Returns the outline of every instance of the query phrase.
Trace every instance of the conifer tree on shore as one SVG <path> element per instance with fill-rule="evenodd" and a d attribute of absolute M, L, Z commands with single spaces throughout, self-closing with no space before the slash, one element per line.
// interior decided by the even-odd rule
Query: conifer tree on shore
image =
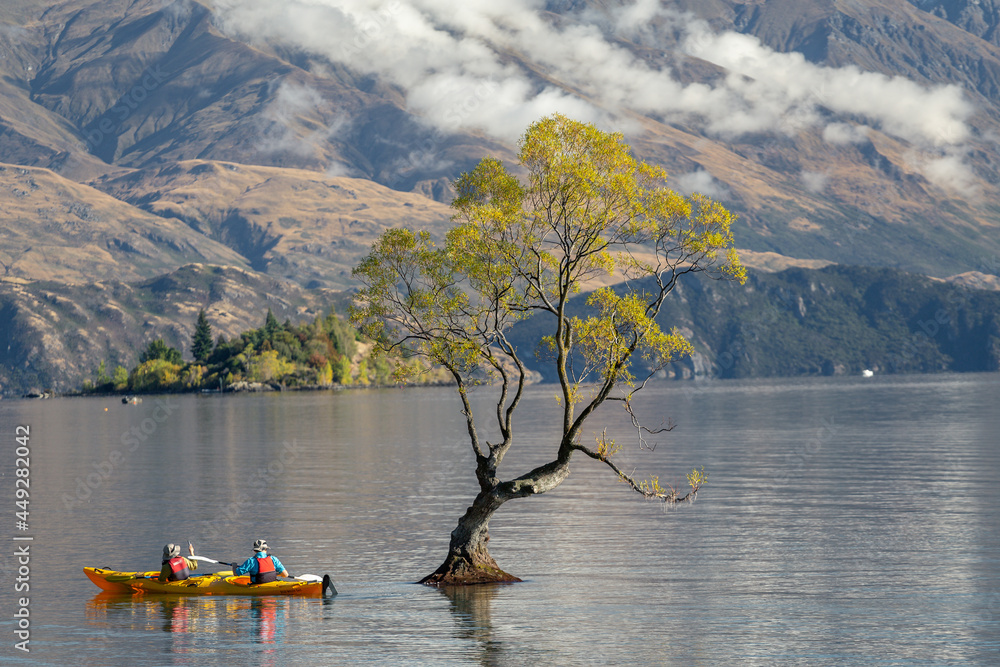
<path fill-rule="evenodd" d="M 196 361 L 204 362 L 208 359 L 214 349 L 211 326 L 207 319 L 203 308 L 199 313 L 195 330 L 192 337 L 192 344 L 191 349 L 193 357 Z"/>

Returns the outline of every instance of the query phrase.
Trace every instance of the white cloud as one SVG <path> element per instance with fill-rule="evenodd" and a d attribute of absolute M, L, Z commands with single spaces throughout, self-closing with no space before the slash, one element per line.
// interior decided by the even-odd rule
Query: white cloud
<path fill-rule="evenodd" d="M 367 74 L 375 74 L 404 90 L 409 109 L 439 131 L 478 130 L 504 141 L 515 140 L 529 123 L 553 112 L 620 128 L 627 110 L 700 124 L 706 133 L 730 137 L 752 132 L 795 133 L 806 127 L 820 127 L 829 142 L 854 142 L 868 129 L 856 119 L 910 142 L 917 148 L 946 152 L 968 140 L 971 106 L 958 86 L 923 87 L 902 77 L 892 78 L 851 67 L 833 68 L 809 63 L 801 54 L 775 52 L 750 35 L 713 32 L 705 22 L 661 8 L 656 0 L 639 0 L 600 22 L 593 11 L 566 16 L 558 26 L 545 18 L 543 0 L 388 0 L 215 0 L 216 11 L 223 29 L 254 39 L 291 43 Z M 729 74 L 713 84 L 682 84 L 667 69 L 656 69 L 610 39 L 608 29 L 624 34 L 641 31 L 656 18 L 681 34 L 685 52 L 724 68 Z M 927 178 L 937 178 L 950 171 L 928 164 Z M 845 116 L 856 125 L 848 132 Z"/>
<path fill-rule="evenodd" d="M 820 172 L 804 171 L 800 173 L 800 180 L 809 192 L 817 194 L 822 192 L 825 188 L 829 179 L 827 175 Z"/>
<path fill-rule="evenodd" d="M 716 180 L 710 173 L 703 169 L 681 175 L 674 178 L 674 189 L 685 195 L 697 193 L 716 199 L 724 199 L 730 194 L 725 185 Z"/>
<path fill-rule="evenodd" d="M 693 22 L 685 46 L 690 54 L 707 60 L 728 70 L 727 84 L 758 117 L 781 116 L 797 111 L 818 121 L 821 107 L 838 114 L 859 115 L 872 120 L 884 131 L 920 145 L 943 146 L 961 143 L 967 139 L 969 131 L 965 120 L 973 111 L 961 88 L 954 85 L 926 88 L 908 79 L 863 71 L 853 66 L 837 68 L 824 67 L 808 62 L 800 52 L 778 53 L 763 45 L 757 38 L 732 32 L 714 34 L 701 22 Z"/>
<path fill-rule="evenodd" d="M 335 161 L 329 165 L 325 171 L 325 175 L 328 177 L 337 177 L 352 176 L 353 172 L 349 165 L 336 161 Z"/>
<path fill-rule="evenodd" d="M 825 142 L 842 145 L 851 144 L 861 144 L 867 142 L 869 133 L 871 128 L 865 125 L 857 125 L 837 122 L 839 123 L 831 123 L 825 126 L 822 135 Z"/>
<path fill-rule="evenodd" d="M 273 154 L 284 153 L 306 156 L 314 154 L 320 143 L 329 139 L 346 126 L 349 121 L 342 115 L 333 113 L 331 106 L 317 90 L 307 86 L 283 80 L 272 95 L 268 104 L 257 117 L 258 137 L 255 147 L 260 152 Z M 319 125 L 310 131 L 308 125 Z M 311 122 L 300 122 L 305 118 Z"/>
<path fill-rule="evenodd" d="M 952 152 L 930 157 L 919 155 L 912 156 L 911 160 L 932 183 L 961 195 L 968 199 L 977 199 L 981 194 L 980 188 L 969 166 L 965 163 L 961 154 Z"/>
<path fill-rule="evenodd" d="M 637 0 L 634 4 L 625 6 L 620 10 L 615 18 L 615 27 L 618 32 L 633 34 L 644 28 L 661 13 L 660 0 Z"/>

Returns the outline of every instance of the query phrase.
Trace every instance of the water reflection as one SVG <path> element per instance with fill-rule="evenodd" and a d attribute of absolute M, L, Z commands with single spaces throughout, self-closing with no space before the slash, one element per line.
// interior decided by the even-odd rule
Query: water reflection
<path fill-rule="evenodd" d="M 110 610 L 118 609 L 131 608 L 135 599 L 134 595 L 126 593 L 101 592 L 95 595 L 87 604 L 87 619 L 92 622 L 97 621 L 106 621 Z"/>
<path fill-rule="evenodd" d="M 148 596 L 111 593 L 96 594 L 87 604 L 87 617 L 92 623 L 117 627 L 125 622 L 134 629 L 157 630 L 172 633 L 186 633 L 215 628 L 220 613 L 228 613 L 231 605 L 219 604 L 215 599 L 205 600 L 189 596 L 171 595 Z"/>
<path fill-rule="evenodd" d="M 483 584 L 470 586 L 453 586 L 440 588 L 442 594 L 448 598 L 451 611 L 457 622 L 456 638 L 474 643 L 477 662 L 481 665 L 496 665 L 503 664 L 504 648 L 502 642 L 496 638 L 491 616 L 492 602 L 501 588 L 506 588 L 511 584 Z"/>
<path fill-rule="evenodd" d="M 623 463 L 659 473 L 704 464 L 713 479 L 698 503 L 666 516 L 608 480 L 606 469 L 583 461 L 557 492 L 506 507 L 491 525 L 497 561 L 533 584 L 445 589 L 439 594 L 411 583 L 437 564 L 455 522 L 477 490 L 464 422 L 441 390 L 218 398 L 174 397 L 176 420 L 165 422 L 80 504 L 68 508 L 62 497 L 104 464 L 135 422 L 146 418 L 143 405 L 105 413 L 99 400 L 0 401 L 0 422 L 30 424 L 40 446 L 33 450 L 32 509 L 39 512 L 32 557 L 33 664 L 167 665 L 466 664 L 972 664 L 995 665 L 1000 635 L 1000 484 L 1000 374 L 978 378 L 934 378 L 896 382 L 713 383 L 655 387 L 635 408 L 682 416 L 667 445 L 653 453 L 623 450 Z M 64 571 L 81 549 L 112 548 L 114 556 L 92 564 L 143 570 L 166 534 L 199 541 L 196 530 L 238 500 L 280 454 L 285 440 L 301 446 L 301 455 L 208 544 L 219 557 L 243 552 L 251 528 L 279 544 L 297 572 L 335 571 L 345 590 L 331 600 L 99 595 L 86 577 Z M 509 469 L 523 471 L 546 455 L 550 388 L 532 388 L 522 429 L 531 435 Z M 163 517 L 162 497 L 184 496 L 186 512 Z M 10 480 L 14 457 L 0 457 L 0 473 Z M 176 457 L 192 461 L 190 467 L 170 464 Z"/>
<path fill-rule="evenodd" d="M 163 631 L 174 633 L 184 633 L 191 632 L 193 628 L 192 610 L 188 599 L 177 597 L 171 597 L 159 601 L 160 611 L 163 621 L 161 627 Z"/>
<path fill-rule="evenodd" d="M 223 635 L 244 635 L 230 638 L 232 643 L 247 643 L 259 646 L 257 664 L 268 665 L 278 664 L 277 647 L 283 642 L 290 613 L 289 599 L 274 597 L 241 597 L 161 595 L 151 596 L 122 594 L 103 592 L 96 595 L 87 603 L 86 616 L 91 624 L 106 631 L 120 631 L 124 626 L 134 631 L 165 632 L 171 635 L 170 652 L 177 654 L 201 651 L 199 638 Z"/>

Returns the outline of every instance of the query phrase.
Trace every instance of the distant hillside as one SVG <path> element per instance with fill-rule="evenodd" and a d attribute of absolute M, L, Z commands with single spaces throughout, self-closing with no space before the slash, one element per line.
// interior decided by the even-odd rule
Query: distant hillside
<path fill-rule="evenodd" d="M 450 226 L 451 208 L 418 194 L 398 192 L 365 179 L 327 176 L 306 170 L 192 160 L 95 179 L 91 185 L 113 197 L 168 220 L 183 222 L 207 237 L 238 252 L 257 271 L 293 280 L 304 286 L 346 288 L 355 284 L 349 272 L 386 226 L 404 226 L 431 230 L 439 236 Z"/>
<path fill-rule="evenodd" d="M 76 386 L 100 361 L 129 363 L 154 336 L 183 346 L 198 307 L 209 306 L 222 332 L 260 325 L 251 319 L 269 304 L 287 304 L 284 312 L 318 312 L 354 286 L 349 272 L 381 229 L 402 225 L 446 233 L 453 179 L 489 154 L 509 161 L 520 133 L 541 116 L 557 111 L 622 132 L 638 156 L 666 167 L 672 188 L 713 196 L 739 215 L 733 232 L 749 266 L 760 270 L 743 293 L 722 285 L 684 287 L 669 316 L 690 330 L 701 355 L 686 365 L 688 372 L 722 376 L 855 371 L 862 365 L 905 371 L 993 368 L 993 295 L 957 287 L 996 289 L 1000 281 L 1000 9 L 996 0 L 555 0 L 499 6 L 472 3 L 456 13 L 443 3 L 237 0 L 7 0 L 0 4 L 0 339 L 0 392 Z M 949 340 L 915 338 L 928 320 L 920 303 L 947 304 Z M 866 295 L 882 283 L 895 315 L 878 315 Z M 779 295 L 796 294 L 793 309 Z"/>
<path fill-rule="evenodd" d="M 164 338 L 167 344 L 182 351 L 187 359 L 198 311 L 204 309 L 215 334 L 230 337 L 260 326 L 269 307 L 281 322 L 308 320 L 328 313 L 330 307 L 338 303 L 343 313 L 347 308 L 340 294 L 326 290 L 305 290 L 291 282 L 264 276 L 242 269 L 191 265 L 147 281 L 128 283 L 113 279 L 82 285 L 47 282 L 0 285 L 0 392 L 7 395 L 43 390 L 68 391 L 79 389 L 85 379 L 92 379 L 102 360 L 112 369 L 117 365 L 135 367 L 140 351 L 156 338 Z"/>
<path fill-rule="evenodd" d="M 47 169 L 23 167 L 0 163 L 0 267 L 3 280 L 44 280 L 74 283 L 111 279 L 128 281 L 151 277 L 192 262 L 248 267 L 244 257 L 222 244 L 212 241 L 177 219 L 168 219 L 140 210 L 90 187 L 68 180 Z"/>
<path fill-rule="evenodd" d="M 681 283 L 666 303 L 658 320 L 663 327 L 677 327 L 693 344 L 697 354 L 673 364 L 667 375 L 676 378 L 730 378 L 860 374 L 865 368 L 880 373 L 1000 371 L 1000 291 L 971 289 L 890 269 L 832 266 L 816 270 L 795 268 L 775 273 L 752 271 L 745 287 L 722 281 L 695 279 Z M 515 338 L 522 350 L 534 350 L 542 331 L 542 315 L 519 326 Z M 531 358 L 531 366 L 552 382 L 551 370 Z M 575 306 L 581 314 L 587 312 L 582 295 Z"/>
<path fill-rule="evenodd" d="M 138 169 L 169 198 L 191 182 L 169 185 L 170 165 L 195 160 L 285 168 L 364 179 L 447 203 L 451 180 L 489 153 L 508 159 L 517 136 L 533 119 L 557 109 L 621 129 L 641 156 L 665 165 L 677 189 L 715 195 L 739 214 L 736 236 L 750 250 L 840 263 L 895 267 L 942 277 L 987 268 L 1000 254 L 1000 152 L 994 139 L 1000 129 L 1000 48 L 997 43 L 998 15 L 993 2 L 878 0 L 675 0 L 671 2 L 558 2 L 510 7 L 507 30 L 488 32 L 496 17 L 479 5 L 457 16 L 434 4 L 411 8 L 405 1 L 371 9 L 333 0 L 321 5 L 243 0 L 215 3 L 187 0 L 69 0 L 4 4 L 0 17 L 0 160 L 46 168 L 81 183 Z M 325 261 L 305 250 L 279 270 L 284 249 L 274 248 L 265 263 L 285 276 L 302 269 L 315 276 L 326 269 Z M 302 220 L 317 214 L 312 198 L 283 197 L 279 217 Z M 224 212 L 234 199 L 201 190 L 197 208 Z"/>
<path fill-rule="evenodd" d="M 723 378 L 855 374 L 866 368 L 881 373 L 1000 371 L 1000 291 L 975 289 L 888 269 L 831 266 L 820 269 L 792 268 L 774 273 L 753 270 L 745 288 L 725 281 L 693 280 L 683 282 L 665 304 L 660 320 L 663 327 L 678 327 L 694 344 L 696 355 L 673 364 L 668 376 L 676 378 Z M 13 395 L 48 389 L 69 392 L 93 377 L 98 365 L 135 367 L 139 352 L 158 337 L 182 351 L 187 359 L 198 310 L 204 308 L 215 334 L 230 337 L 262 325 L 262 315 L 269 307 L 280 321 L 310 321 L 334 308 L 345 315 L 349 295 L 329 290 L 306 290 L 284 279 L 264 277 L 244 269 L 189 265 L 163 276 L 131 284 L 113 280 L 73 286 L 52 282 L 0 285 L 0 394 Z M 544 331 L 541 317 L 517 326 L 512 337 L 543 381 L 552 381 L 551 370 L 532 356 Z M 574 304 L 580 314 L 586 311 L 581 295 Z"/>

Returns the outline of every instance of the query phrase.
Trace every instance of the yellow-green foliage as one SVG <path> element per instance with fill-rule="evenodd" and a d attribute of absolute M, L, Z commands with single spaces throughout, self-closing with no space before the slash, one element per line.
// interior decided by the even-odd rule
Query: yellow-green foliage
<path fill-rule="evenodd" d="M 703 466 L 701 469 L 695 469 L 687 475 L 687 480 L 692 488 L 696 489 L 707 483 L 708 473 L 706 473 Z"/>
<path fill-rule="evenodd" d="M 597 452 L 601 459 L 608 459 L 615 455 L 621 449 L 621 445 L 619 444 L 613 439 L 608 439 L 605 429 L 600 436 L 597 437 Z"/>
<path fill-rule="evenodd" d="M 660 497 L 669 495 L 674 491 L 670 488 L 670 492 L 659 484 L 659 478 L 654 476 L 648 480 L 645 480 L 639 483 L 639 488 L 642 493 Z"/>
<path fill-rule="evenodd" d="M 333 380 L 333 369 L 329 361 L 327 360 L 322 367 L 316 371 L 316 384 L 323 386 L 328 386 L 332 384 Z"/>
<path fill-rule="evenodd" d="M 282 323 L 269 311 L 261 328 L 248 331 L 230 340 L 221 335 L 210 353 L 201 361 L 184 363 L 180 352 L 158 339 L 148 346 L 131 374 L 123 367 L 117 367 L 112 378 L 106 375 L 106 363 L 99 366 L 97 376 L 103 383 L 98 385 L 91 381 L 83 387 L 84 391 L 128 390 L 142 392 L 198 390 L 204 387 L 224 388 L 240 380 L 255 382 L 278 382 L 291 386 L 331 386 L 335 383 L 354 384 L 352 360 L 357 348 L 358 333 L 350 324 L 332 311 L 326 316 L 296 325 L 289 322 Z M 394 365 L 400 363 L 401 359 L 385 358 L 364 363 L 359 370 L 361 384 L 390 382 Z M 421 371 L 424 365 L 418 364 L 403 364 L 415 371 Z"/>
<path fill-rule="evenodd" d="M 577 449 L 607 464 L 641 494 L 676 501 L 654 478 L 640 485 L 610 461 L 620 446 L 605 436 L 598 437 L 596 449 L 581 444 L 582 425 L 615 390 L 629 397 L 667 363 L 691 353 L 692 347 L 677 330 L 663 331 L 656 321 L 664 301 L 685 273 L 701 272 L 742 282 L 747 277 L 733 246 L 733 215 L 720 204 L 700 195 L 685 197 L 667 187 L 664 169 L 636 160 L 621 136 L 556 114 L 530 125 L 520 142 L 518 156 L 525 179 L 519 179 L 496 158 L 486 158 L 455 182 L 454 221 L 442 247 L 437 247 L 427 233 L 401 229 L 386 230 L 353 272 L 363 285 L 352 309 L 352 320 L 385 352 L 403 349 L 445 367 L 457 381 L 474 450 L 481 459 L 477 474 L 484 488 L 496 479 L 488 468 L 500 460 L 512 441 L 513 418 L 527 375 L 521 354 L 507 337 L 515 323 L 537 314 L 549 331 L 543 336 L 558 378 L 562 430 L 556 469 Z M 488 380 L 499 384 L 496 415 L 503 442 L 481 444 L 467 388 Z M 597 290 L 586 300 L 591 313 L 573 316 L 571 300 L 589 280 L 615 275 L 619 288 Z M 622 402 L 641 435 L 642 429 L 626 397 Z M 405 378 L 410 368 L 401 365 L 395 374 Z"/>
<path fill-rule="evenodd" d="M 123 391 L 128 387 L 129 376 L 128 370 L 124 367 L 119 365 L 115 369 L 112 380 L 115 391 Z"/>
<path fill-rule="evenodd" d="M 246 376 L 249 381 L 256 382 L 269 382 L 283 377 L 295 371 L 295 365 L 289 361 L 280 357 L 276 350 L 267 350 L 251 356 L 246 360 Z"/>
<path fill-rule="evenodd" d="M 192 364 L 183 369 L 181 376 L 181 384 L 188 389 L 200 388 L 204 382 L 206 376 L 207 370 L 205 366 L 198 364 Z"/>
<path fill-rule="evenodd" d="M 585 319 L 573 318 L 569 322 L 574 335 L 577 350 L 591 367 L 603 378 L 617 376 L 631 388 L 634 378 L 627 363 L 631 355 L 637 352 L 647 362 L 647 366 L 660 367 L 671 361 L 688 356 L 693 350 L 691 344 L 674 329 L 669 334 L 664 332 L 650 315 L 648 307 L 648 296 L 632 293 L 620 297 L 610 287 L 594 291 L 586 302 L 596 310 L 596 314 Z"/>
<path fill-rule="evenodd" d="M 486 158 L 456 181 L 455 222 L 443 247 L 437 248 L 426 233 L 397 228 L 385 231 L 353 273 L 364 283 L 351 317 L 384 351 L 403 346 L 461 374 L 481 373 L 494 377 L 503 371 L 498 357 L 511 356 L 501 334 L 516 322 L 541 310 L 556 315 L 554 332 L 546 338 L 557 364 L 565 366 L 571 355 L 584 358 L 585 366 L 573 378 L 565 377 L 564 397 L 569 409 L 576 400 L 571 387 L 600 378 L 632 384 L 630 360 L 639 357 L 652 369 L 690 353 L 693 348 L 677 331 L 663 332 L 653 319 L 679 273 L 704 270 L 742 282 L 746 274 L 732 246 L 732 214 L 716 202 L 699 195 L 685 197 L 668 188 L 664 169 L 635 160 L 620 134 L 605 132 L 556 114 L 531 125 L 520 143 L 519 159 L 528 176 L 524 184 L 496 158 Z M 587 279 L 614 273 L 631 280 L 653 279 L 652 292 L 599 290 L 588 299 L 596 314 L 573 319 L 564 312 L 568 300 Z"/>
<path fill-rule="evenodd" d="M 352 381 L 351 372 L 351 365 L 350 360 L 345 357 L 341 357 L 338 361 L 334 369 L 334 380 L 344 385 L 350 385 Z"/>
<path fill-rule="evenodd" d="M 129 387 L 135 391 L 147 391 L 157 389 L 169 390 L 174 388 L 178 385 L 180 378 L 181 365 L 172 363 L 163 359 L 154 359 L 142 363 L 134 369 L 129 378 Z"/>

